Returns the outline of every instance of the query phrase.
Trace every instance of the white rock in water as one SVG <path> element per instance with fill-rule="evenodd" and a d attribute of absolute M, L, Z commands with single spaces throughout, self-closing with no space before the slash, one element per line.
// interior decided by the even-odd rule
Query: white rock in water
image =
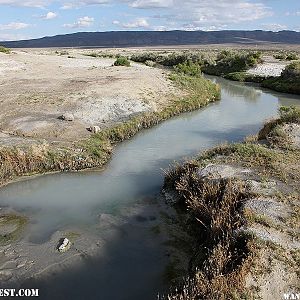
<path fill-rule="evenodd" d="M 74 121 L 74 119 L 75 119 L 73 114 L 69 113 L 64 113 L 61 117 L 60 115 L 60 119 L 67 121 Z"/>
<path fill-rule="evenodd" d="M 61 242 L 59 246 L 58 247 L 58 251 L 61 252 L 65 252 L 69 250 L 71 245 L 71 242 L 68 240 L 70 239 L 64 238 Z"/>
<path fill-rule="evenodd" d="M 97 133 L 101 131 L 99 130 L 101 130 L 99 126 L 92 126 L 88 129 L 93 133 Z"/>

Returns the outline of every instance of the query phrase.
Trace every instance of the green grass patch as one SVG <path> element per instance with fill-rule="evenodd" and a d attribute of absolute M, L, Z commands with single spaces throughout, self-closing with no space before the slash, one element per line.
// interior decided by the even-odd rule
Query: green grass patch
<path fill-rule="evenodd" d="M 300 95 L 300 79 L 295 79 L 291 78 L 289 79 L 285 79 L 281 77 L 277 77 L 279 78 L 271 78 L 263 81 L 262 83 L 262 87 L 268 88 L 279 92 L 285 93 L 289 93 L 296 94 Z"/>
<path fill-rule="evenodd" d="M 11 52 L 11 50 L 10 49 L 3 46 L 0 46 L 0 53 L 10 54 Z"/>
<path fill-rule="evenodd" d="M 260 83 L 267 79 L 267 77 L 266 76 L 262 76 L 249 74 L 245 72 L 232 72 L 234 73 L 229 73 L 225 75 L 224 76 L 225 79 L 242 82 L 251 82 Z"/>

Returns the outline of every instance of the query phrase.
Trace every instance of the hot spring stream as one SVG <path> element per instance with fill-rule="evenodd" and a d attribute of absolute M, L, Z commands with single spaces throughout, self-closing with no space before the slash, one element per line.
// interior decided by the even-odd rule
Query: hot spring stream
<path fill-rule="evenodd" d="M 163 168 L 167 168 L 173 161 L 192 156 L 202 150 L 210 148 L 225 141 L 233 142 L 240 141 L 246 136 L 257 132 L 265 120 L 276 115 L 279 106 L 284 105 L 300 104 L 300 97 L 267 91 L 260 88 L 229 81 L 216 77 L 206 76 L 222 86 L 222 100 L 198 111 L 184 114 L 163 123 L 151 129 L 144 130 L 128 141 L 122 143 L 116 147 L 113 157 L 103 171 L 93 171 L 48 175 L 13 183 L 0 190 L 0 206 L 7 206 L 30 217 L 30 224 L 26 227 L 29 242 L 37 244 L 45 243 L 55 231 L 74 227 L 98 235 L 104 245 L 98 249 L 102 254 L 97 258 L 89 258 L 79 269 L 70 267 L 55 274 L 50 278 L 34 282 L 34 286 L 27 283 L 31 288 L 40 287 L 41 299 L 73 299 L 138 300 L 156 299 L 157 293 L 165 291 L 164 271 L 168 261 L 166 247 L 158 233 L 154 234 L 153 228 L 157 228 L 162 220 L 161 208 L 157 200 L 163 183 Z M 97 225 L 107 219 L 116 221 L 108 223 L 100 231 Z"/>

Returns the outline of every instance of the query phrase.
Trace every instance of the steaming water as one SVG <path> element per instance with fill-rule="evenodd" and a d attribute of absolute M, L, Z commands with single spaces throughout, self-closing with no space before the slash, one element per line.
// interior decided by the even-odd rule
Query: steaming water
<path fill-rule="evenodd" d="M 300 97 L 267 91 L 260 88 L 229 81 L 217 77 L 207 76 L 222 86 L 222 100 L 193 113 L 187 113 L 167 121 L 151 129 L 142 131 L 129 141 L 124 142 L 117 147 L 111 161 L 103 171 L 48 175 L 11 184 L 0 190 L 0 206 L 9 205 L 15 209 L 31 216 L 29 238 L 31 242 L 42 243 L 48 240 L 52 233 L 68 226 L 76 226 L 88 230 L 99 221 L 98 214 L 105 213 L 117 216 L 124 207 L 130 210 L 137 203 L 146 205 L 149 200 L 155 198 L 161 189 L 163 178 L 161 169 L 166 167 L 175 160 L 194 155 L 203 150 L 225 141 L 233 142 L 242 140 L 246 136 L 257 132 L 265 120 L 276 115 L 279 105 L 300 105 Z M 101 260 L 96 260 L 80 269 L 59 274 L 46 282 L 39 282 L 44 299 L 121 299 L 155 299 L 157 292 L 163 289 L 162 281 L 163 271 L 166 264 L 165 249 L 160 240 L 149 234 L 149 226 L 124 226 L 125 234 L 115 239 L 106 235 L 106 251 Z"/>

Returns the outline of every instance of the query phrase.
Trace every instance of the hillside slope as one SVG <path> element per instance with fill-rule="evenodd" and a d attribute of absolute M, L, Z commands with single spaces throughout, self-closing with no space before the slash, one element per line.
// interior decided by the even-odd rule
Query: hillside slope
<path fill-rule="evenodd" d="M 132 31 L 128 32 L 124 31 L 120 32 L 84 32 L 46 37 L 37 39 L 18 41 L 0 42 L 0 44 L 13 48 L 28 48 L 59 47 L 117 47 L 140 46 L 182 45 L 205 44 L 222 44 L 226 43 L 247 44 L 273 43 L 294 44 L 300 44 L 300 32 L 290 31 L 282 31 L 278 32 L 255 30 L 257 31 L 212 31 L 208 32 L 202 31 Z"/>

